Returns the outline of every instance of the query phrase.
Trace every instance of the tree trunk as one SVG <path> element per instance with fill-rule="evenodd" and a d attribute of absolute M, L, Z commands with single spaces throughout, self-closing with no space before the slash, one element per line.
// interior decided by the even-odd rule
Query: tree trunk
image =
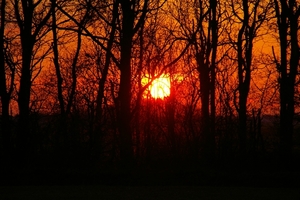
<path fill-rule="evenodd" d="M 30 102 L 31 84 L 31 72 L 30 68 L 31 64 L 31 59 L 33 46 L 31 40 L 31 36 L 30 32 L 26 29 L 24 34 L 21 34 L 22 54 L 22 66 L 21 73 L 20 86 L 18 98 L 19 113 L 19 117 L 18 146 L 17 144 L 18 150 L 24 158 L 29 156 L 32 146 L 29 147 L 30 130 L 29 123 L 30 123 L 29 118 L 30 107 L 29 106 Z"/>
<path fill-rule="evenodd" d="M 58 43 L 57 32 L 56 15 L 55 8 L 56 0 L 52 0 L 51 8 L 52 10 L 52 24 L 53 42 L 53 52 L 54 56 L 53 61 L 54 63 L 57 80 L 57 91 L 58 99 L 60 107 L 60 111 L 63 118 L 65 114 L 65 108 L 63 96 L 63 91 L 62 87 L 63 79 L 61 75 L 61 72 L 59 62 Z"/>
<path fill-rule="evenodd" d="M 200 37 L 201 39 L 195 43 L 196 52 L 196 58 L 200 81 L 201 105 L 201 116 L 202 142 L 201 142 L 203 157 L 210 163 L 214 161 L 215 157 L 215 77 L 216 79 L 215 67 L 217 47 L 217 35 L 218 31 L 217 22 L 217 16 L 216 12 L 217 2 L 216 0 L 210 0 L 209 3 L 208 11 L 204 12 L 202 3 L 199 5 L 202 11 L 200 15 L 206 15 L 205 13 L 208 13 L 209 25 L 207 29 L 207 36 L 201 31 L 199 31 Z M 199 21 L 202 30 L 205 28 L 205 22 L 203 21 L 204 17 L 200 16 Z"/>
<path fill-rule="evenodd" d="M 237 49 L 238 59 L 238 84 L 239 100 L 238 105 L 239 127 L 238 131 L 239 137 L 239 149 L 241 154 L 243 155 L 247 148 L 246 144 L 247 140 L 247 103 L 250 86 L 251 75 L 252 55 L 254 33 L 256 25 L 254 21 L 250 26 L 249 17 L 249 8 L 247 0 L 243 0 L 242 5 L 243 3 L 243 23 L 238 33 Z M 256 1 L 253 10 L 257 9 L 259 1 Z M 257 17 L 253 15 L 254 19 Z"/>
<path fill-rule="evenodd" d="M 107 50 L 104 67 L 101 78 L 99 81 L 99 85 L 96 102 L 97 102 L 96 109 L 95 129 L 93 133 L 92 134 L 92 139 L 91 137 L 92 143 L 93 141 L 92 147 L 96 152 L 96 156 L 98 156 L 101 150 L 101 143 L 100 145 L 102 135 L 101 128 L 102 113 L 102 109 L 103 103 L 102 103 L 104 96 L 104 89 L 107 78 L 109 68 L 110 64 L 111 56 L 110 52 L 112 48 L 115 36 L 116 26 L 116 20 L 118 16 L 118 4 L 116 1 L 113 6 L 113 18 L 111 24 L 111 30 L 108 42 L 107 43 Z"/>
<path fill-rule="evenodd" d="M 296 76 L 298 72 L 299 61 L 299 57 L 298 30 L 299 28 L 298 21 L 300 14 L 300 9 L 294 1 L 290 1 L 287 3 L 286 1 L 280 0 L 280 7 L 277 0 L 273 2 L 275 2 L 275 9 L 278 27 L 279 31 L 280 47 L 280 51 L 281 59 L 278 63 L 276 59 L 278 70 L 280 77 L 279 81 L 280 89 L 279 88 L 280 94 L 280 151 L 282 160 L 285 164 L 287 160 L 288 162 L 291 155 L 293 142 L 293 128 L 294 112 L 295 100 L 294 102 L 295 94 L 295 84 Z M 288 55 L 289 44 L 290 46 L 290 55 L 289 66 L 288 64 L 287 53 Z M 290 41 L 288 41 L 289 35 L 290 37 Z"/>
<path fill-rule="evenodd" d="M 209 69 L 208 65 L 204 61 L 204 54 L 202 53 L 198 53 L 197 56 L 197 60 L 198 70 L 200 74 L 200 81 L 201 103 L 201 133 L 202 137 L 201 141 L 202 151 L 203 157 L 209 162 L 213 159 L 214 155 L 214 136 L 211 135 L 210 128 L 210 115 L 209 111 L 210 103 L 209 96 L 210 98 L 210 82 Z"/>
<path fill-rule="evenodd" d="M 171 154 L 173 155 L 173 159 L 176 160 L 176 158 L 180 152 L 178 150 L 178 146 L 176 137 L 175 132 L 175 96 L 174 89 L 171 85 L 170 90 L 170 95 L 166 101 L 166 106 L 167 120 L 168 134 L 170 139 L 171 147 Z"/>
<path fill-rule="evenodd" d="M 215 152 L 216 145 L 215 142 L 215 118 L 216 114 L 215 97 L 215 92 L 216 72 L 216 59 L 218 43 L 218 33 L 217 10 L 216 12 L 217 4 L 217 0 L 210 0 L 211 18 L 210 23 L 212 43 L 211 46 L 211 54 L 210 77 L 210 135 L 211 133 L 210 140 L 212 148 L 212 151 Z"/>
<path fill-rule="evenodd" d="M 0 89 L 1 109 L 2 113 L 1 118 L 1 126 L 0 126 L 2 138 L 4 153 L 4 157 L 9 158 L 11 150 L 11 134 L 10 130 L 9 109 L 10 95 L 7 91 L 6 80 L 5 59 L 4 38 L 5 20 L 6 10 L 5 12 L 6 2 L 7 1 L 3 0 L 1 3 L 1 11 L 0 32 Z M 3 164 L 7 162 L 5 158 L 5 160 Z"/>
<path fill-rule="evenodd" d="M 131 170 L 133 163 L 132 135 L 131 128 L 131 111 L 130 107 L 131 103 L 131 58 L 132 44 L 133 34 L 134 12 L 132 9 L 132 5 L 131 1 L 127 0 L 125 1 L 121 1 L 122 12 L 123 16 L 122 25 L 122 34 L 120 43 L 121 47 L 121 52 L 120 69 L 121 73 L 120 78 L 120 84 L 118 97 L 119 99 L 119 105 L 120 109 L 118 115 L 119 132 L 121 141 L 120 142 L 120 154 L 122 163 L 124 167 L 124 170 L 129 171 Z"/>
<path fill-rule="evenodd" d="M 17 142 L 17 148 L 19 152 L 20 159 L 24 161 L 27 157 L 32 157 L 32 150 L 34 149 L 33 142 L 32 138 L 30 134 L 29 118 L 30 110 L 30 99 L 32 80 L 32 71 L 31 66 L 34 55 L 33 54 L 33 49 L 37 38 L 43 27 L 44 27 L 51 15 L 51 10 L 47 11 L 42 19 L 33 22 L 34 19 L 37 20 L 34 15 L 36 8 L 40 6 L 41 1 L 36 2 L 36 3 L 31 0 L 24 0 L 20 2 L 16 0 L 14 2 L 14 9 L 17 22 L 20 32 L 22 64 L 21 67 L 21 73 L 19 89 L 18 97 L 19 117 L 19 122 Z M 46 12 L 44 10 L 39 12 Z"/>

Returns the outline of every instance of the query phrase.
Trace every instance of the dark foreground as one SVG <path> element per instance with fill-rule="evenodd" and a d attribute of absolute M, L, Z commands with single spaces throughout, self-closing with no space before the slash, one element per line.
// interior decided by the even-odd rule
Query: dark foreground
<path fill-rule="evenodd" d="M 81 199 L 99 199 L 117 200 L 121 199 L 126 200 L 147 200 L 153 199 L 157 200 L 164 199 L 170 199 L 174 200 L 185 199 L 191 200 L 195 199 L 208 200 L 220 199 L 225 200 L 253 200 L 300 200 L 300 190 L 297 188 L 274 188 L 240 187 L 216 187 L 194 186 L 101 186 L 97 185 L 87 186 L 71 186 L 11 186 L 10 187 L 4 186 L 0 187 L 1 199 L 24 199 L 39 200 L 41 199 L 46 200 L 51 199 L 60 200 L 58 199 L 66 200 L 70 199 L 74 200 Z"/>
<path fill-rule="evenodd" d="M 0 200 L 19 199 L 45 200 L 50 199 L 61 199 L 65 200 L 70 199 L 102 199 L 143 200 L 152 199 L 156 200 L 163 199 L 185 199 L 190 200 L 194 199 L 207 200 L 219 199 L 240 200 L 269 200 L 300 200 L 300 168 L 298 157 L 289 165 L 278 162 L 248 162 L 242 165 L 241 162 L 231 163 L 227 165 L 218 163 L 218 165 L 206 165 L 202 164 L 194 165 L 190 165 L 184 162 L 171 163 L 170 161 L 168 166 L 166 163 L 158 162 L 158 166 L 144 167 L 137 168 L 127 171 L 121 169 L 89 167 L 81 168 L 79 165 L 71 164 L 58 167 L 60 165 L 33 165 L 30 168 L 14 167 L 23 165 L 10 165 L 13 167 L 0 169 Z"/>
<path fill-rule="evenodd" d="M 192 199 L 208 200 L 212 200 L 216 199 L 227 200 L 300 200 L 300 176 L 298 171 L 284 171 L 286 172 L 270 171 L 259 172 L 241 171 L 218 171 L 206 169 L 205 171 L 196 173 L 181 172 L 160 174 L 158 173 L 140 174 L 137 172 L 131 175 L 119 173 L 103 174 L 70 172 L 62 174 L 53 173 L 29 174 L 20 173 L 10 174 L 2 177 L 0 188 L 0 200 L 18 199 L 45 200 L 49 199 L 62 200 L 92 199 L 125 200 L 170 199 L 174 200 L 181 199 L 194 200 Z"/>

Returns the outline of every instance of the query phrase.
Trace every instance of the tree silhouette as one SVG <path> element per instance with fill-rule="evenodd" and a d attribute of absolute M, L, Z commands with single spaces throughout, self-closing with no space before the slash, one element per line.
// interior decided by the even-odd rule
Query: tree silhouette
<path fill-rule="evenodd" d="M 0 86 L 1 108 L 2 113 L 1 118 L 1 124 L 0 126 L 2 134 L 3 140 L 3 148 L 5 152 L 5 156 L 9 157 L 12 150 L 11 122 L 9 114 L 10 103 L 13 90 L 14 90 L 15 72 L 15 64 L 11 55 L 10 45 L 10 39 L 6 37 L 5 32 L 5 27 L 7 24 L 6 16 L 7 14 L 6 7 L 7 1 L 3 0 L 0 6 L 1 11 L 0 30 Z"/>
<path fill-rule="evenodd" d="M 46 26 L 49 19 L 51 15 L 51 10 L 46 8 L 41 2 L 42 1 L 35 2 L 32 0 L 25 0 L 20 2 L 19 0 L 15 0 L 14 3 L 15 18 L 19 29 L 20 36 L 21 52 L 22 62 L 20 72 L 21 72 L 20 77 L 18 96 L 19 116 L 18 147 L 21 154 L 25 157 L 29 156 L 31 150 L 32 152 L 34 147 L 32 143 L 34 141 L 31 137 L 29 124 L 30 106 L 30 98 L 32 82 L 33 72 L 35 66 L 38 62 L 33 62 L 36 50 L 39 46 L 37 45 L 42 39 L 46 34 L 49 30 Z M 37 15 L 42 16 L 37 19 Z M 39 58 L 42 59 L 43 55 Z"/>
<path fill-rule="evenodd" d="M 297 1 L 292 0 L 287 2 L 285 1 L 279 1 L 275 0 L 275 10 L 279 34 L 280 48 L 280 61 L 277 61 L 276 57 L 274 56 L 277 65 L 277 69 L 279 74 L 280 96 L 280 147 L 283 160 L 284 159 L 289 158 L 291 154 L 293 142 L 293 125 L 295 110 L 295 84 L 296 78 L 298 71 L 300 55 L 299 50 L 299 25 L 300 9 Z M 274 55 L 274 48 L 273 53 Z"/>
<path fill-rule="evenodd" d="M 216 67 L 216 60 L 218 40 L 218 18 L 217 14 L 218 2 L 214 0 L 208 2 L 194 1 L 191 8 L 188 2 L 178 2 L 178 8 L 180 12 L 176 17 L 181 26 L 183 34 L 192 45 L 199 75 L 201 100 L 201 134 L 202 138 L 201 145 L 203 156 L 212 161 L 215 153 L 215 114 L 216 110 L 215 105 L 215 89 Z"/>
<path fill-rule="evenodd" d="M 250 86 L 251 78 L 251 73 L 253 68 L 252 64 L 253 56 L 253 49 L 254 41 L 255 37 L 257 37 L 259 29 L 263 23 L 266 17 L 268 6 L 266 5 L 261 5 L 263 1 L 257 0 L 250 3 L 246 0 L 242 0 L 241 4 L 237 4 L 231 1 L 232 12 L 235 17 L 241 22 L 241 26 L 237 34 L 237 39 L 234 43 L 234 48 L 237 52 L 238 78 L 238 84 L 237 88 L 238 96 L 238 101 L 236 107 L 238 112 L 239 122 L 239 136 L 240 144 L 239 144 L 241 153 L 244 153 L 246 151 L 247 131 L 247 104 Z M 242 16 L 240 16 L 238 9 L 241 9 Z"/>

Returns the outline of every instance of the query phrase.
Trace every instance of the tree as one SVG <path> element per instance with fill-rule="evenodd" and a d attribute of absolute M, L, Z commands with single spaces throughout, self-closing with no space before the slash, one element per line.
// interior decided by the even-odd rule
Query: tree
<path fill-rule="evenodd" d="M 5 21 L 5 17 L 6 11 L 5 13 L 6 1 L 4 0 L 2 1 L 1 2 L 1 11 L 0 32 L 0 82 L 0 92 L 1 102 L 2 108 L 1 106 L 2 112 L 2 120 L 1 126 L 3 137 L 4 146 L 5 148 L 5 144 L 9 144 L 8 143 L 9 138 L 7 126 L 9 121 L 9 96 L 7 92 L 6 79 L 5 58 L 5 44 L 4 37 Z"/>
<path fill-rule="evenodd" d="M 62 87 L 63 79 L 61 73 L 61 71 L 59 61 L 58 44 L 57 27 L 57 23 L 55 7 L 56 5 L 56 0 L 52 0 L 51 7 L 52 24 L 53 42 L 53 55 L 54 55 L 53 59 L 53 63 L 54 63 L 57 80 L 57 94 L 60 107 L 60 111 L 62 116 L 66 115 L 65 114 L 65 104 L 63 96 L 63 91 Z"/>
<path fill-rule="evenodd" d="M 32 0 L 25 0 L 21 1 L 17 0 L 14 0 L 14 7 L 16 22 L 18 26 L 20 33 L 21 54 L 22 62 L 20 72 L 21 72 L 20 77 L 18 96 L 19 116 L 18 146 L 20 152 L 25 153 L 24 149 L 29 150 L 33 147 L 29 143 L 33 141 L 29 139 L 30 137 L 29 125 L 30 103 L 30 98 L 32 82 L 33 71 L 35 66 L 40 62 L 45 55 L 41 55 L 39 59 L 34 63 L 34 57 L 37 53 L 37 49 L 41 47 L 39 42 L 42 40 L 49 30 L 46 26 L 49 19 L 51 15 L 51 9 L 47 9 L 45 2 L 39 1 L 35 2 Z"/>
<path fill-rule="evenodd" d="M 112 17 L 110 24 L 111 24 L 111 28 L 108 34 L 109 36 L 107 42 L 105 59 L 103 68 L 99 82 L 99 87 L 97 92 L 97 96 L 96 103 L 97 103 L 96 108 L 96 121 L 95 119 L 96 126 L 95 130 L 93 133 L 93 137 L 94 149 L 96 149 L 96 152 L 99 153 L 100 145 L 100 138 L 101 138 L 103 134 L 101 130 L 101 121 L 103 113 L 103 111 L 102 106 L 103 108 L 104 90 L 105 84 L 107 80 L 108 72 L 111 62 L 111 60 L 112 54 L 111 54 L 114 42 L 118 16 L 118 8 L 119 6 L 117 1 L 113 2 Z"/>
<path fill-rule="evenodd" d="M 12 147 L 11 138 L 9 107 L 12 93 L 14 88 L 15 72 L 15 66 L 13 62 L 9 47 L 9 43 L 8 39 L 5 34 L 5 27 L 7 23 L 6 18 L 6 4 L 7 4 L 6 0 L 2 0 L 0 7 L 1 11 L 0 24 L 0 87 L 1 109 L 1 126 L 0 126 L 2 134 L 4 151 L 7 153 L 9 153 Z"/>
<path fill-rule="evenodd" d="M 179 12 L 177 16 L 174 16 L 180 25 L 180 29 L 182 30 L 182 37 L 185 37 L 192 45 L 197 66 L 197 70 L 199 74 L 201 101 L 201 144 L 203 157 L 209 161 L 214 160 L 215 150 L 215 133 L 214 129 L 215 125 L 215 114 L 216 110 L 215 105 L 215 90 L 216 68 L 216 60 L 218 40 L 218 17 L 220 16 L 217 11 L 220 6 L 216 0 L 211 0 L 207 2 L 199 1 L 193 1 L 192 5 L 188 2 L 178 2 L 178 6 Z"/>
<path fill-rule="evenodd" d="M 238 4 L 232 0 L 230 6 L 231 6 L 234 17 L 238 19 L 241 23 L 240 27 L 237 34 L 237 40 L 233 42 L 235 50 L 237 54 L 237 65 L 238 85 L 236 91 L 238 94 L 238 101 L 235 105 L 238 113 L 239 123 L 239 128 L 238 132 L 239 136 L 239 148 L 241 153 L 244 153 L 246 151 L 247 131 L 247 102 L 249 93 L 251 78 L 252 67 L 253 51 L 254 40 L 258 35 L 258 31 L 261 26 L 266 18 L 268 12 L 268 6 L 262 4 L 264 3 L 260 0 L 256 0 L 251 2 L 244 0 L 240 3 L 242 4 Z M 240 12 L 242 12 L 242 17 L 240 13 Z"/>
<path fill-rule="evenodd" d="M 274 58 L 277 65 L 277 69 L 279 74 L 279 82 L 280 90 L 279 88 L 280 98 L 280 149 L 282 158 L 285 159 L 290 157 L 292 148 L 293 140 L 293 124 L 295 109 L 295 85 L 296 77 L 298 73 L 299 62 L 300 58 L 299 43 L 299 26 L 300 10 L 299 3 L 294 0 L 285 1 L 281 0 L 275 0 L 275 16 L 277 20 L 278 29 L 279 33 L 280 49 L 280 61 L 277 60 L 273 49 Z"/>
<path fill-rule="evenodd" d="M 120 86 L 118 95 L 119 105 L 118 120 L 119 132 L 121 141 L 120 146 L 121 158 L 124 163 L 128 163 L 129 165 L 127 170 L 130 170 L 133 160 L 132 138 L 131 123 L 131 79 L 132 75 L 131 70 L 131 61 L 132 45 L 133 38 L 136 33 L 140 28 L 141 24 L 144 20 L 147 12 L 148 4 L 148 0 L 144 1 L 144 4 L 143 4 L 140 18 L 136 18 L 139 13 L 135 12 L 136 7 L 140 2 L 126 0 L 120 2 L 122 12 L 120 45 L 120 82 Z"/>
<path fill-rule="evenodd" d="M 84 32 L 90 25 L 95 23 L 94 12 L 94 2 L 90 1 L 85 1 L 73 2 L 52 0 L 51 3 L 52 35 L 53 41 L 52 45 L 53 53 L 53 62 L 55 71 L 57 98 L 55 99 L 59 104 L 60 116 L 58 122 L 58 131 L 56 135 L 56 142 L 60 148 L 57 150 L 65 149 L 69 155 L 69 152 L 72 145 L 74 145 L 76 135 L 69 132 L 74 126 L 74 116 L 81 117 L 75 114 L 77 110 L 84 111 L 84 104 L 80 103 L 81 97 L 89 102 L 88 94 L 81 94 L 84 88 L 80 87 L 83 80 L 87 59 L 91 57 L 92 50 L 89 46 L 85 45 L 85 42 L 89 42 L 84 36 Z M 94 148 L 99 149 L 99 143 L 95 143 L 96 140 L 91 127 L 90 129 L 89 135 L 91 138 L 91 144 Z M 71 37 L 75 38 L 66 46 L 66 42 Z M 59 142 L 63 136 L 63 143 Z M 96 110 L 96 118 L 98 117 L 97 113 L 98 107 Z M 101 124 L 97 121 L 98 128 Z M 66 54 L 67 50 L 70 54 Z M 102 86 L 104 87 L 105 80 Z M 91 124 L 95 122 L 92 120 Z"/>

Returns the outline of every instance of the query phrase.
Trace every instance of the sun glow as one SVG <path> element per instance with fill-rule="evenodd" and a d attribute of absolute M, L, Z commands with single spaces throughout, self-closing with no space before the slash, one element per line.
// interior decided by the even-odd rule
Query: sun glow
<path fill-rule="evenodd" d="M 170 78 L 163 74 L 158 78 L 154 79 L 152 83 L 151 84 L 148 89 L 150 92 L 152 98 L 158 99 L 163 99 L 168 96 L 170 95 Z M 143 83 L 145 84 L 149 82 L 149 79 L 147 78 L 143 78 L 142 83 Z"/>

